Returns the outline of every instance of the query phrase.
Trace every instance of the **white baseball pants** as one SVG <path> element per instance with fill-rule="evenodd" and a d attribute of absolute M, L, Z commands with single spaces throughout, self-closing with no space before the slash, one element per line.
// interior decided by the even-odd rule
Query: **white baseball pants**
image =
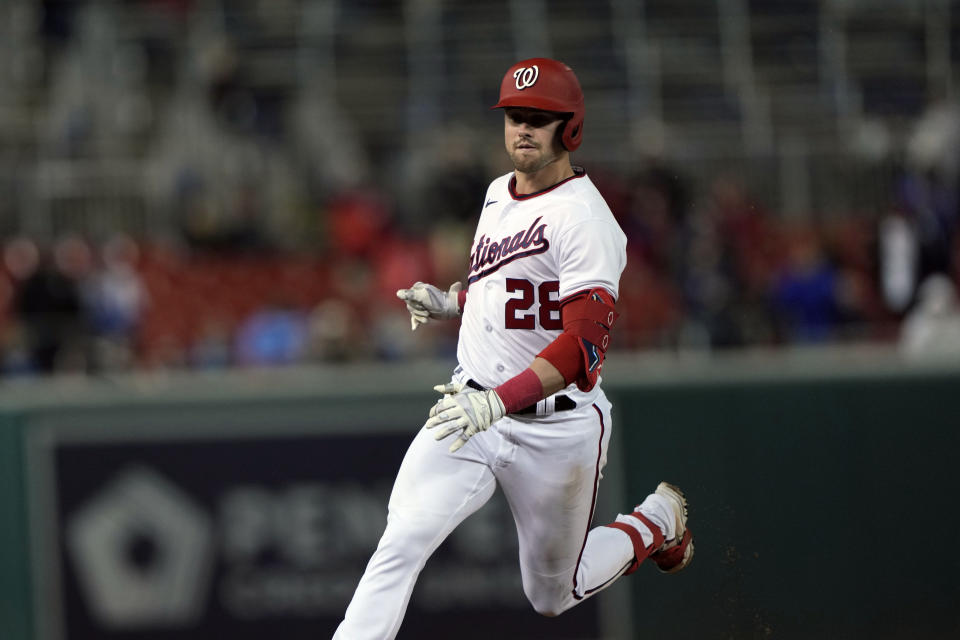
<path fill-rule="evenodd" d="M 516 522 L 523 590 L 536 611 L 546 616 L 555 616 L 608 586 L 630 566 L 635 552 L 628 535 L 616 529 L 602 526 L 589 531 L 601 472 L 605 464 L 610 433 L 610 404 L 601 392 L 594 404 L 555 414 L 549 419 L 526 420 L 506 417 L 473 438 L 457 453 L 447 451 L 453 437 L 437 442 L 432 432 L 421 428 L 403 459 L 389 502 L 387 526 L 333 640 L 386 640 L 396 637 L 417 577 L 432 553 L 463 520 L 486 503 L 500 484 Z M 644 529 L 647 545 L 653 537 Z"/>

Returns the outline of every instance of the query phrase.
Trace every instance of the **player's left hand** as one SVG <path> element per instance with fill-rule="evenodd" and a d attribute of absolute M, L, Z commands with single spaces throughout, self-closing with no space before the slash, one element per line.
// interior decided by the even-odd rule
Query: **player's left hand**
<path fill-rule="evenodd" d="M 503 417 L 505 413 L 504 404 L 494 390 L 479 391 L 470 387 L 464 387 L 454 393 L 445 395 L 430 410 L 430 416 L 424 426 L 428 429 L 437 429 L 436 440 L 441 440 L 459 431 L 459 436 L 450 448 L 450 452 L 456 452 L 474 435 L 489 428 L 491 424 Z M 437 389 L 445 393 L 446 385 L 438 385 Z"/>

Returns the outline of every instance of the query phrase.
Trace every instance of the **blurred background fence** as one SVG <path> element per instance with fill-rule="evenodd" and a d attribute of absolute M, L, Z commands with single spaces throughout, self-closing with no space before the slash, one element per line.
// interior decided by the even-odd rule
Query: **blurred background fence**
<path fill-rule="evenodd" d="M 957 300 L 960 201 L 959 2 L 952 0 L 495 0 L 477 3 L 436 0 L 6 0 L 0 4 L 0 485 L 7 513 L 0 535 L 0 638 L 315 637 L 333 628 L 383 524 L 383 501 L 409 435 L 432 400 L 426 390 L 452 368 L 457 328 L 433 325 L 414 334 L 393 292 L 419 279 L 445 285 L 463 278 L 476 218 L 488 180 L 508 171 L 499 113 L 491 112 L 502 71 L 522 56 L 552 55 L 576 69 L 588 101 L 583 145 L 573 156 L 600 188 L 629 239 L 606 385 L 614 396 L 617 434 L 600 512 L 618 512 L 663 476 L 691 488 L 701 557 L 689 577 L 669 584 L 641 574 L 555 622 L 536 618 L 518 595 L 512 522 L 498 501 L 470 523 L 427 568 L 406 637 L 442 637 L 453 619 L 463 635 L 502 620 L 503 638 L 657 638 L 958 637 L 956 565 L 937 536 L 958 524 L 945 505 L 959 481 L 953 465 L 960 316 Z M 663 443 L 665 431 L 686 437 L 678 451 Z"/>
<path fill-rule="evenodd" d="M 697 350 L 828 342 L 897 342 L 905 315 L 918 309 L 919 285 L 936 273 L 955 286 L 933 286 L 928 308 L 955 315 L 960 114 L 954 96 L 960 7 L 951 1 L 609 0 L 598 2 L 506 0 L 484 3 L 305 0 L 92 0 L 85 2 L 9 0 L 0 7 L 0 234 L 4 250 L 0 286 L 3 370 L 6 375 L 402 358 L 451 352 L 451 331 L 409 336 L 391 292 L 417 279 L 450 283 L 462 277 L 473 225 L 487 180 L 508 170 L 498 114 L 490 112 L 502 70 L 519 57 L 551 54 L 574 66 L 587 95 L 586 142 L 575 155 L 604 193 L 630 240 L 630 263 L 622 282 L 624 319 L 614 340 L 620 349 Z"/>

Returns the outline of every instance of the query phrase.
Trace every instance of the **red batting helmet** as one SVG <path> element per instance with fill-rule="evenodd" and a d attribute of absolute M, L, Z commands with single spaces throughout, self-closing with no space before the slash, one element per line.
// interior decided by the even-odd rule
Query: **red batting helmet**
<path fill-rule="evenodd" d="M 508 107 L 527 107 L 565 114 L 567 119 L 563 126 L 561 141 L 565 149 L 572 152 L 581 145 L 585 110 L 583 93 L 577 77 L 569 66 L 556 60 L 545 58 L 532 58 L 515 63 L 508 69 L 501 82 L 499 102 L 492 109 Z"/>

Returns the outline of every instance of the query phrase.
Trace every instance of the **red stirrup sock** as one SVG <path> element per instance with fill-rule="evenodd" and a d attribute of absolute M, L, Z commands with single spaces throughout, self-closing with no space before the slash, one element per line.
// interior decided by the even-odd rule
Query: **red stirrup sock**
<path fill-rule="evenodd" d="M 653 541 L 649 547 L 645 546 L 640 532 L 634 527 L 622 522 L 614 522 L 605 526 L 618 529 L 626 533 L 630 538 L 634 548 L 635 557 L 633 562 L 623 575 L 628 575 L 636 571 L 639 566 L 651 553 L 655 553 L 664 544 L 664 536 L 660 529 L 641 513 L 636 511 L 628 515 L 639 520 L 649 529 L 653 537 Z"/>

